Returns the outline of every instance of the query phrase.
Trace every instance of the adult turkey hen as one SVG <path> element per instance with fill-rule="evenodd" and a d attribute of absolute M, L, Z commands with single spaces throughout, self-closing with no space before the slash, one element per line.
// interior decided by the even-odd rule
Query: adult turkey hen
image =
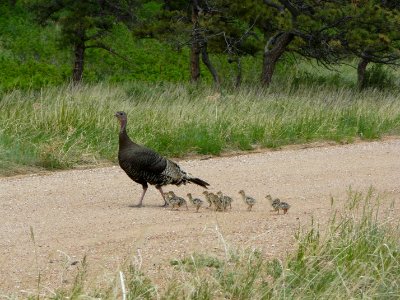
<path fill-rule="evenodd" d="M 116 116 L 120 123 L 118 160 L 120 166 L 132 180 L 142 185 L 143 191 L 138 204 L 138 207 L 142 206 L 143 199 L 148 188 L 148 184 L 154 185 L 158 189 L 162 196 L 164 201 L 164 206 L 168 205 L 161 187 L 169 184 L 178 185 L 189 183 L 194 183 L 205 188 L 210 185 L 208 183 L 198 178 L 192 177 L 184 171 L 174 162 L 165 158 L 154 151 L 143 146 L 137 144 L 130 139 L 126 131 L 127 121 L 127 114 L 124 112 L 116 112 L 115 116 Z"/>

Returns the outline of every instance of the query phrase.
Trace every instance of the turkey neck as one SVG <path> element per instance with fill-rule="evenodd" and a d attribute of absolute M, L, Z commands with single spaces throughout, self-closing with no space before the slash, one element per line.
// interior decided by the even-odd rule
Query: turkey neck
<path fill-rule="evenodd" d="M 128 135 L 126 130 L 127 120 L 121 120 L 121 126 L 119 134 L 119 147 L 122 148 L 126 146 L 133 145 L 131 144 L 136 145 L 136 144 L 132 142 Z"/>

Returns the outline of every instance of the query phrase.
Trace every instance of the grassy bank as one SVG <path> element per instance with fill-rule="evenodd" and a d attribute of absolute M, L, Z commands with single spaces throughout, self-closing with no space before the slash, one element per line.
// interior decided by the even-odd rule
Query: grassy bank
<path fill-rule="evenodd" d="M 118 125 L 113 115 L 118 109 L 128 112 L 128 132 L 133 139 L 154 149 L 167 156 L 178 157 L 193 153 L 217 155 L 224 151 L 237 150 L 250 150 L 257 146 L 275 148 L 283 145 L 322 140 L 347 142 L 359 137 L 363 139 L 376 139 L 386 134 L 400 134 L 400 100 L 398 95 L 372 90 L 360 93 L 345 89 L 298 87 L 294 91 L 289 83 L 287 88 L 272 88 L 268 90 L 244 88 L 236 92 L 217 94 L 209 88 L 170 84 L 158 85 L 133 83 L 129 85 L 95 85 L 73 88 L 68 86 L 43 89 L 39 91 L 14 91 L 3 94 L 0 103 L 0 174 L 7 175 L 38 169 L 58 169 L 97 165 L 103 162 L 116 162 Z"/>
<path fill-rule="evenodd" d="M 298 230 L 296 234 L 296 249 L 281 260 L 266 260 L 260 252 L 256 250 L 227 251 L 225 258 L 194 254 L 183 259 L 175 260 L 170 262 L 177 272 L 166 283 L 165 288 L 160 289 L 141 269 L 139 260 L 131 259 L 137 263 L 132 263 L 116 275 L 114 281 L 108 286 L 94 291 L 86 285 L 86 274 L 87 266 L 85 260 L 81 263 L 75 282 L 71 288 L 53 292 L 52 299 L 123 299 L 124 292 L 128 299 L 379 299 L 398 299 L 400 292 L 400 276 L 399 223 L 390 206 L 380 206 L 381 197 L 371 190 L 365 193 L 350 191 L 345 206 L 337 210 L 332 205 L 332 213 L 327 225 L 322 228 L 313 223 L 307 228 Z"/>

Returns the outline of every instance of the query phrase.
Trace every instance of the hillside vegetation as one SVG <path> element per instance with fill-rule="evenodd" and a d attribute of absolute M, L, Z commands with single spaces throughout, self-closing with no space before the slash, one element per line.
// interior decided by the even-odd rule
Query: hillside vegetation
<path fill-rule="evenodd" d="M 73 48 L 62 40 L 61 22 L 51 22 L 46 26 L 39 25 L 35 14 L 28 9 L 25 1 L 17 1 L 15 6 L 0 4 L 0 97 L 0 174 L 5 175 L 35 171 L 42 169 L 58 169 L 114 163 L 116 159 L 118 125 L 113 116 L 116 110 L 127 110 L 129 121 L 128 129 L 132 138 L 168 156 L 181 157 L 190 154 L 205 154 L 218 155 L 227 151 L 246 151 L 262 147 L 277 148 L 283 145 L 324 140 L 339 142 L 350 142 L 357 138 L 372 139 L 400 133 L 400 103 L 398 95 L 398 71 L 377 63 L 366 70 L 366 80 L 370 88 L 360 93 L 357 89 L 356 61 L 350 57 L 345 64 L 328 69 L 315 60 L 307 61 L 300 55 L 284 54 L 277 64 L 274 80 L 267 88 L 259 83 L 262 61 L 262 52 L 256 51 L 251 55 L 241 55 L 242 78 L 241 86 L 235 88 L 237 65 L 228 63 L 227 54 L 222 51 L 209 51 L 211 61 L 222 79 L 220 87 L 212 85 L 212 77 L 203 65 L 201 69 L 201 80 L 194 84 L 189 84 L 191 47 L 183 47 L 178 51 L 163 39 L 152 37 L 141 38 L 123 23 L 116 23 L 104 38 L 105 43 L 112 44 L 118 55 L 96 48 L 87 48 L 83 80 L 80 84 L 72 83 Z M 160 7 L 149 2 L 144 7 L 153 11 Z"/>
<path fill-rule="evenodd" d="M 0 53 L 0 93 L 18 89 L 32 89 L 37 90 L 41 88 L 68 84 L 71 80 L 74 61 L 72 45 L 63 41 L 62 23 L 51 22 L 46 26 L 39 25 L 36 14 L 25 1 L 16 1 L 15 6 L 0 3 Z M 146 31 L 148 35 L 133 32 L 128 26 L 122 23 L 116 23 L 109 30 L 101 42 L 112 46 L 112 53 L 103 49 L 88 47 L 85 52 L 85 62 L 83 80 L 85 84 L 100 83 L 128 83 L 133 81 L 187 83 L 190 78 L 190 46 L 177 47 L 178 41 Z M 341 66 L 335 63 L 329 65 L 330 71 L 319 64 L 320 59 L 294 54 L 299 51 L 289 51 L 283 53 L 276 65 L 274 84 L 278 85 L 283 82 L 286 87 L 288 75 L 294 85 L 323 85 L 353 88 L 357 85 L 357 58 L 353 56 L 345 57 Z M 240 54 L 240 63 L 242 71 L 242 84 L 259 88 L 263 57 L 263 46 L 261 41 L 254 46 L 254 51 Z M 236 81 L 237 67 L 232 61 L 230 53 L 215 46 L 209 50 L 211 62 L 218 73 L 223 87 L 231 89 Z M 399 78 L 396 70 L 371 62 L 368 66 L 365 76 L 365 85 L 373 88 L 384 89 L 397 89 Z M 155 11 L 160 8 L 156 1 L 143 1 L 142 8 L 138 11 L 139 15 L 148 15 L 155 18 Z M 203 63 L 200 68 L 202 83 L 212 83 L 212 76 Z M 146 26 L 140 23 L 135 26 L 145 30 Z M 187 35 L 187 29 L 180 29 Z M 254 28 L 256 36 L 260 34 Z"/>
<path fill-rule="evenodd" d="M 39 89 L 43 87 L 60 85 L 70 82 L 73 62 L 71 48 L 60 46 L 59 30 L 57 26 L 42 27 L 34 22 L 34 16 L 23 9 L 11 10 L 6 6 L 0 4 L 0 24 L 1 30 L 0 67 L 1 74 L 0 83 L 0 91 L 9 91 L 13 89 Z M 92 83 L 103 81 L 110 82 L 118 82 L 136 80 L 153 81 L 168 81 L 175 82 L 184 80 L 188 77 L 188 73 L 185 69 L 188 56 L 187 52 L 176 53 L 168 46 L 154 40 L 135 40 L 123 25 L 115 27 L 110 38 L 121 53 L 130 58 L 131 62 L 127 62 L 102 50 L 94 49 L 89 49 L 87 55 L 87 64 L 85 70 L 85 82 Z"/>

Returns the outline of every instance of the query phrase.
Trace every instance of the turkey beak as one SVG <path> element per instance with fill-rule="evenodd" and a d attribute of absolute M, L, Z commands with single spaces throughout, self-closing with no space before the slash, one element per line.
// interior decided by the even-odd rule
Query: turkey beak
<path fill-rule="evenodd" d="M 114 113 L 116 114 L 114 115 L 118 120 L 120 123 L 122 122 L 121 117 L 118 113 Z"/>

